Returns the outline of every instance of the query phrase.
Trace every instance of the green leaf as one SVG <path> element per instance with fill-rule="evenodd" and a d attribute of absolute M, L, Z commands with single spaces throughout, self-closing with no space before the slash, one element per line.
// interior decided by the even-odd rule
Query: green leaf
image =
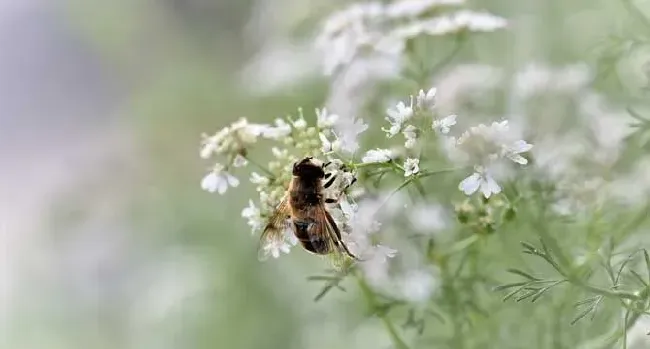
<path fill-rule="evenodd" d="M 512 269 L 508 269 L 507 272 L 521 276 L 530 280 L 538 281 L 542 280 L 538 278 L 531 275 L 530 274 L 518 269 L 510 268 Z"/>

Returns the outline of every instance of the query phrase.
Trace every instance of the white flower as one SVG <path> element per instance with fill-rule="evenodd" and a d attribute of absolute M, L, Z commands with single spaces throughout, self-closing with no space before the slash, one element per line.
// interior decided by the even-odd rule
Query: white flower
<path fill-rule="evenodd" d="M 290 125 L 280 118 L 275 119 L 275 126 L 268 125 L 264 128 L 261 131 L 262 136 L 269 139 L 276 140 L 281 140 L 290 135 L 292 130 Z"/>
<path fill-rule="evenodd" d="M 248 220 L 248 225 L 252 227 L 252 232 L 254 233 L 260 230 L 264 224 L 261 214 L 260 209 L 256 207 L 252 200 L 249 200 L 249 206 L 243 209 L 241 213 L 242 217 Z"/>
<path fill-rule="evenodd" d="M 417 174 L 419 171 L 419 159 L 407 158 L 405 162 L 404 163 L 404 176 L 407 177 Z"/>
<path fill-rule="evenodd" d="M 263 252 L 265 257 L 270 255 L 274 258 L 279 258 L 281 252 L 288 254 L 290 251 L 291 245 L 283 240 L 278 240 L 272 239 L 274 240 L 268 240 L 263 247 Z"/>
<path fill-rule="evenodd" d="M 203 159 L 207 159 L 214 153 L 215 153 L 218 147 L 218 139 L 216 136 L 208 137 L 207 135 L 203 135 L 204 140 L 203 141 L 203 145 L 200 151 L 200 157 Z"/>
<path fill-rule="evenodd" d="M 223 165 L 217 164 L 212 171 L 208 174 L 202 179 L 201 184 L 202 189 L 212 193 L 217 192 L 220 194 L 224 194 L 227 190 L 229 186 L 233 187 L 237 187 L 239 184 L 239 180 L 227 172 L 223 171 Z"/>
<path fill-rule="evenodd" d="M 445 213 L 443 209 L 440 205 L 418 205 L 409 210 L 408 219 L 416 230 L 425 233 L 430 233 L 444 229 L 447 225 L 445 218 Z"/>
<path fill-rule="evenodd" d="M 327 154 L 333 152 L 337 152 L 341 147 L 341 142 L 337 139 L 333 140 L 331 143 L 323 133 L 319 133 L 319 137 L 321 142 L 321 151 L 325 154 Z"/>
<path fill-rule="evenodd" d="M 340 147 L 342 151 L 349 153 L 353 153 L 357 151 L 359 146 L 357 138 L 358 138 L 358 135 L 362 133 L 368 129 L 368 125 L 364 123 L 362 119 L 353 117 L 351 118 L 343 118 L 335 125 L 337 133 L 338 140 L 340 141 Z"/>
<path fill-rule="evenodd" d="M 430 108 L 434 106 L 435 104 L 435 97 L 437 92 L 437 88 L 431 88 L 426 92 L 426 94 L 424 90 L 420 90 L 416 99 L 416 104 L 418 108 L 423 109 Z"/>
<path fill-rule="evenodd" d="M 411 302 L 418 303 L 428 301 L 436 286 L 436 280 L 430 272 L 419 270 L 412 270 L 408 272 L 398 280 L 398 287 L 401 297 Z"/>
<path fill-rule="evenodd" d="M 233 166 L 236 167 L 243 167 L 247 165 L 248 164 L 248 160 L 246 158 L 239 154 L 237 154 L 233 160 Z"/>
<path fill-rule="evenodd" d="M 410 149 L 411 149 L 416 145 L 417 137 L 417 129 L 415 126 L 411 125 L 407 125 L 403 131 L 403 134 L 406 139 L 405 144 L 405 148 Z"/>
<path fill-rule="evenodd" d="M 503 155 L 513 161 L 519 164 L 524 165 L 528 163 L 527 159 L 526 159 L 519 154 L 530 151 L 534 146 L 523 140 L 519 140 L 509 145 L 503 145 L 502 152 Z"/>
<path fill-rule="evenodd" d="M 279 258 L 281 252 L 287 254 L 290 252 L 291 247 L 296 245 L 298 242 L 298 240 L 290 229 L 286 229 L 283 236 L 277 239 L 272 239 L 266 240 L 260 255 L 260 259 L 262 260 L 266 259 L 269 255 L 275 258 Z"/>
<path fill-rule="evenodd" d="M 333 127 L 336 123 L 340 117 L 336 114 L 328 114 L 328 112 L 326 108 L 322 108 L 324 109 L 316 109 L 317 120 L 317 124 L 318 128 L 323 129 L 327 129 Z"/>
<path fill-rule="evenodd" d="M 389 247 L 384 245 L 378 244 L 379 245 L 375 245 L 372 249 L 372 258 L 381 263 L 386 263 L 388 259 L 394 258 L 396 255 L 398 251 Z"/>
<path fill-rule="evenodd" d="M 252 172 L 251 174 L 250 181 L 251 183 L 263 186 L 267 185 L 270 183 L 270 179 L 257 173 L 258 172 Z"/>
<path fill-rule="evenodd" d="M 471 195 L 479 189 L 485 198 L 489 198 L 493 194 L 497 194 L 501 192 L 501 188 L 492 177 L 487 170 L 479 166 L 477 166 L 474 173 L 463 180 L 459 184 L 458 188 L 462 191 L 467 195 Z"/>
<path fill-rule="evenodd" d="M 392 137 L 400 131 L 403 123 L 409 119 L 413 116 L 413 110 L 412 106 L 407 106 L 401 101 L 396 105 L 395 109 L 387 109 L 386 112 L 389 116 L 385 119 L 391 124 L 391 128 L 387 130 L 383 129 L 387 134 L 388 137 Z"/>
<path fill-rule="evenodd" d="M 377 149 L 367 151 L 365 155 L 362 158 L 362 163 L 382 163 L 391 161 L 393 156 L 393 152 L 389 149 L 385 149 L 375 148 Z"/>
<path fill-rule="evenodd" d="M 451 126 L 456 125 L 457 121 L 457 115 L 452 114 L 444 118 L 439 120 L 437 119 L 433 121 L 432 128 L 438 132 L 445 134 L 449 133 Z"/>
<path fill-rule="evenodd" d="M 307 127 L 307 123 L 305 119 L 301 116 L 298 119 L 292 122 L 294 128 L 298 130 L 301 130 L 306 128 Z"/>

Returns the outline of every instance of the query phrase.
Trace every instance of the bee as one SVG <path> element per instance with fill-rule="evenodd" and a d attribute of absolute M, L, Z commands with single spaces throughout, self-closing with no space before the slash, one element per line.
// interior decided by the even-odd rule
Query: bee
<path fill-rule="evenodd" d="M 325 169 L 330 163 L 317 164 L 312 157 L 307 157 L 293 164 L 292 174 L 293 176 L 286 194 L 269 219 L 260 237 L 259 257 L 262 261 L 265 257 L 263 248 L 268 242 L 282 240 L 285 232 L 288 228 L 297 238 L 305 250 L 315 254 L 322 255 L 336 254 L 340 256 L 347 256 L 353 259 L 358 260 L 349 250 L 341 238 L 341 232 L 335 221 L 326 208 L 325 203 L 337 203 L 338 199 L 325 197 L 324 190 L 328 188 L 334 183 L 335 175 L 325 173 Z M 349 186 L 357 179 L 353 179 Z"/>

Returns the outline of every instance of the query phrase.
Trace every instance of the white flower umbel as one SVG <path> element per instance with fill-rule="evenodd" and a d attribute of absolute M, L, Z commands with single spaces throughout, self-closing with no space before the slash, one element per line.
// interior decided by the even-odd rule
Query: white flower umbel
<path fill-rule="evenodd" d="M 417 174 L 419 171 L 419 159 L 409 158 L 407 158 L 404 163 L 404 176 L 407 177 Z"/>
<path fill-rule="evenodd" d="M 325 134 L 321 133 L 319 133 L 319 138 L 321 142 L 321 149 L 324 154 L 328 154 L 334 152 L 338 152 L 341 148 L 341 142 L 337 139 L 332 140 L 334 141 L 330 141 Z"/>
<path fill-rule="evenodd" d="M 260 124 L 250 124 L 245 118 L 241 118 L 229 126 L 222 129 L 211 136 L 203 135 L 202 146 L 200 152 L 200 156 L 205 159 L 209 158 L 213 155 L 223 155 L 232 159 L 249 146 L 257 142 L 257 137 L 269 126 Z"/>
<path fill-rule="evenodd" d="M 450 132 L 451 126 L 452 126 L 456 125 L 457 121 L 457 116 L 452 114 L 442 119 L 435 119 L 432 124 L 432 128 L 437 132 L 444 134 L 448 134 Z"/>
<path fill-rule="evenodd" d="M 383 163 L 391 161 L 394 155 L 392 151 L 388 149 L 383 149 L 378 148 L 371 150 L 367 151 L 362 158 L 362 163 Z"/>
<path fill-rule="evenodd" d="M 471 195 L 479 190 L 485 198 L 489 198 L 493 194 L 497 194 L 501 192 L 501 188 L 486 169 L 478 166 L 475 168 L 475 172 L 460 182 L 458 188 L 467 195 Z"/>
<path fill-rule="evenodd" d="M 486 169 L 499 160 L 505 158 L 521 165 L 527 164 L 527 160 L 519 154 L 532 150 L 532 145 L 522 140 L 517 140 L 510 130 L 507 119 L 500 122 L 494 122 L 488 126 L 481 124 L 468 130 L 457 140 L 453 139 L 448 149 L 451 159 L 465 164 L 474 166 L 475 172 L 460 183 L 459 189 L 468 195 L 480 190 L 486 198 L 502 190 Z"/>
<path fill-rule="evenodd" d="M 239 180 L 235 177 L 229 173 L 225 171 L 224 167 L 220 164 L 216 164 L 211 172 L 204 177 L 201 182 L 202 189 L 212 193 L 217 192 L 220 194 L 224 194 L 227 190 L 229 186 L 232 187 L 237 187 L 239 184 Z"/>
<path fill-rule="evenodd" d="M 392 137 L 399 133 L 402 128 L 402 125 L 413 116 L 414 111 L 413 110 L 412 103 L 408 106 L 404 104 L 405 103 L 401 101 L 395 106 L 394 110 L 390 108 L 385 111 L 389 116 L 385 118 L 392 126 L 388 129 L 381 128 L 386 132 L 388 137 Z"/>

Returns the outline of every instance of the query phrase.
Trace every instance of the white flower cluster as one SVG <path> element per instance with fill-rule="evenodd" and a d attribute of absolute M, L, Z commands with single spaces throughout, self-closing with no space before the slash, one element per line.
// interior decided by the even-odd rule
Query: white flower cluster
<path fill-rule="evenodd" d="M 363 53 L 369 51 L 397 57 L 403 52 L 406 41 L 421 35 L 429 35 L 438 36 L 458 33 L 462 31 L 481 32 L 489 32 L 504 28 L 507 24 L 506 19 L 484 12 L 479 12 L 461 9 L 439 13 L 440 9 L 453 8 L 463 4 L 464 0 L 404 0 L 386 4 L 379 2 L 357 3 L 351 5 L 347 8 L 328 17 L 317 40 L 317 46 L 323 52 L 325 73 L 329 75 L 342 67 L 346 66 Z"/>
<path fill-rule="evenodd" d="M 436 88 L 431 88 L 426 92 L 422 90 L 415 96 L 410 96 L 410 103 L 398 102 L 395 107 L 387 110 L 386 120 L 391 126 L 383 129 L 389 139 L 401 132 L 405 137 L 404 148 L 411 151 L 415 148 L 420 138 L 433 131 L 442 139 L 451 160 L 463 166 L 469 166 L 474 168 L 474 172 L 459 184 L 459 189 L 467 195 L 480 191 L 486 198 L 501 191 L 501 187 L 496 182 L 488 170 L 500 159 L 508 159 L 523 166 L 528 162 L 521 154 L 532 150 L 532 145 L 516 137 L 515 133 L 511 131 L 507 120 L 495 122 L 488 126 L 483 124 L 471 127 L 457 137 L 450 135 L 451 127 L 457 124 L 457 116 L 453 114 L 442 118 L 436 118 Z M 389 162 L 394 159 L 394 152 L 387 149 L 375 149 L 367 152 L 361 160 L 366 163 L 374 163 Z M 404 176 L 408 177 L 417 174 L 420 170 L 420 159 L 408 157 L 403 164 Z"/>

